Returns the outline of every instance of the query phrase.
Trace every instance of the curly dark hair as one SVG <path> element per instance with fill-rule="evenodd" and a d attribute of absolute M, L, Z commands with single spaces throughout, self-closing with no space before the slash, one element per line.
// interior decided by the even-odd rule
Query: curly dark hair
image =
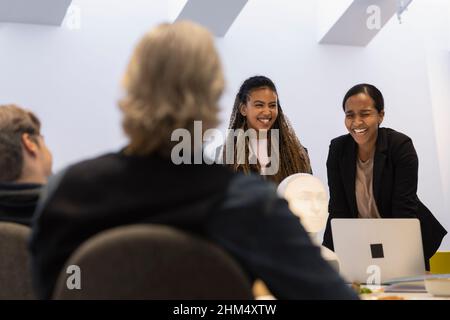
<path fill-rule="evenodd" d="M 306 150 L 299 141 L 289 121 L 283 112 L 278 97 L 277 102 L 278 114 L 272 129 L 279 129 L 279 154 L 281 155 L 279 163 L 279 169 L 277 173 L 266 177 L 278 184 L 285 178 L 296 173 L 312 173 L 309 157 Z M 241 114 L 240 109 L 242 105 L 247 103 L 252 90 L 263 88 L 268 88 L 278 95 L 275 85 L 269 78 L 262 76 L 254 76 L 244 81 L 239 90 L 236 96 L 229 124 L 229 130 L 243 129 L 245 132 L 248 128 L 246 118 Z M 236 160 L 236 144 L 234 147 L 234 163 L 228 165 L 233 170 L 243 172 L 247 174 L 251 172 L 260 172 L 260 164 L 250 164 L 248 160 L 248 139 L 245 140 L 245 163 L 239 164 Z M 270 133 L 268 149 L 271 149 Z M 226 147 L 224 149 L 224 159 L 226 159 Z"/>

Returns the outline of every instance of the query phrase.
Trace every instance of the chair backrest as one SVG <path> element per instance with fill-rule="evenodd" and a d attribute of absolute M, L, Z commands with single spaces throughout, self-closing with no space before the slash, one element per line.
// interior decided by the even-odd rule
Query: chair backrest
<path fill-rule="evenodd" d="M 30 234 L 30 228 L 20 224 L 5 222 L 0 222 L 0 299 L 18 299 L 22 300 L 34 299 L 34 295 L 32 287 L 31 278 L 30 260 L 27 245 L 27 240 Z"/>
<path fill-rule="evenodd" d="M 232 258 L 216 245 L 192 235 L 169 227 L 142 224 L 120 227 L 105 231 L 93 237 L 80 246 L 68 261 L 58 280 L 54 293 L 53 299 L 253 299 L 250 282 L 244 273 Z M 68 289 L 70 281 L 74 281 L 73 274 L 66 272 L 71 265 L 79 266 L 80 275 L 80 289 Z"/>

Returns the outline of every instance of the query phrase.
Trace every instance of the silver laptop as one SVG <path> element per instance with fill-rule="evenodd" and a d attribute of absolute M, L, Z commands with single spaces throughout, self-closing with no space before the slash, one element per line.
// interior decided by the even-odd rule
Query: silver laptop
<path fill-rule="evenodd" d="M 331 225 L 335 252 L 339 258 L 340 273 L 347 282 L 355 282 L 371 284 L 381 284 L 394 278 L 423 275 L 425 271 L 422 240 L 419 219 L 331 219 Z"/>

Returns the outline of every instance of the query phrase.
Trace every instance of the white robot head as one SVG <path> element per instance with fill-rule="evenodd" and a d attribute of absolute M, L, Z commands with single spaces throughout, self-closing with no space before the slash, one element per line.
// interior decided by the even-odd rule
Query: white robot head
<path fill-rule="evenodd" d="M 279 196 L 286 199 L 292 212 L 299 217 L 302 224 L 307 232 L 312 233 L 316 233 L 324 229 L 328 218 L 328 199 L 326 190 L 323 183 L 316 177 L 312 175 L 303 173 L 298 173 L 285 178 L 280 184 L 277 191 Z"/>

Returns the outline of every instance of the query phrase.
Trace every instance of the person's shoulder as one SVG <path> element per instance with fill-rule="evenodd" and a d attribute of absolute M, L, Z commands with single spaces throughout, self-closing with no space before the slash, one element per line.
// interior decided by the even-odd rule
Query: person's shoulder
<path fill-rule="evenodd" d="M 403 145 L 408 144 L 412 144 L 412 139 L 407 135 L 403 133 L 390 128 L 380 128 L 379 130 L 379 134 L 384 137 L 390 149 L 396 149 Z"/>
<path fill-rule="evenodd" d="M 94 194 L 98 195 L 98 190 L 106 186 L 109 180 L 104 178 L 99 178 L 108 171 L 108 167 L 117 166 L 114 162 L 120 161 L 120 154 L 116 153 L 109 153 L 98 157 L 82 161 L 68 166 L 51 176 L 40 194 L 40 199 L 36 209 L 36 213 L 33 219 L 35 224 L 50 203 L 56 198 L 62 200 L 58 203 L 68 203 L 67 201 L 76 199 L 75 203 L 82 198 L 85 202 L 87 197 Z"/>
<path fill-rule="evenodd" d="M 242 173 L 237 173 L 231 180 L 228 187 L 225 205 L 226 208 L 235 207 L 245 207 L 270 208 L 277 198 L 276 185 L 273 183 L 265 180 L 260 176 L 256 174 L 246 175 Z"/>
<path fill-rule="evenodd" d="M 411 141 L 411 138 L 407 135 L 403 133 L 390 128 L 379 128 L 380 132 L 385 134 L 388 139 L 392 141 L 397 142 Z"/>
<path fill-rule="evenodd" d="M 343 135 L 342 135 L 332 139 L 330 143 L 330 145 L 337 146 L 341 146 L 347 143 L 348 143 L 349 140 L 352 139 L 350 135 L 351 134 L 345 134 Z"/>
<path fill-rule="evenodd" d="M 107 153 L 93 158 L 87 159 L 71 165 L 67 168 L 67 172 L 74 172 L 82 174 L 83 173 L 88 173 L 91 175 L 95 175 L 100 173 L 104 171 L 108 171 L 113 168 L 123 165 L 126 161 L 124 156 L 120 153 Z"/>
<path fill-rule="evenodd" d="M 246 175 L 242 173 L 236 173 L 230 182 L 229 189 L 230 194 L 234 194 L 251 198 L 251 195 L 260 196 L 264 194 L 276 192 L 276 185 L 273 183 L 263 179 L 261 175 L 255 174 Z"/>
<path fill-rule="evenodd" d="M 121 153 L 108 153 L 92 158 L 84 160 L 74 164 L 70 165 L 61 172 L 59 180 L 60 184 L 66 184 L 67 180 L 72 185 L 83 185 L 86 187 L 94 185 L 101 180 L 105 180 L 106 176 L 110 176 L 122 171 L 124 167 L 126 167 L 128 161 L 126 159 Z"/>
<path fill-rule="evenodd" d="M 353 139 L 350 134 L 346 134 L 337 137 L 331 140 L 329 148 L 331 153 L 339 152 L 343 152 L 344 149 L 347 148 L 348 145 L 353 142 Z"/>

